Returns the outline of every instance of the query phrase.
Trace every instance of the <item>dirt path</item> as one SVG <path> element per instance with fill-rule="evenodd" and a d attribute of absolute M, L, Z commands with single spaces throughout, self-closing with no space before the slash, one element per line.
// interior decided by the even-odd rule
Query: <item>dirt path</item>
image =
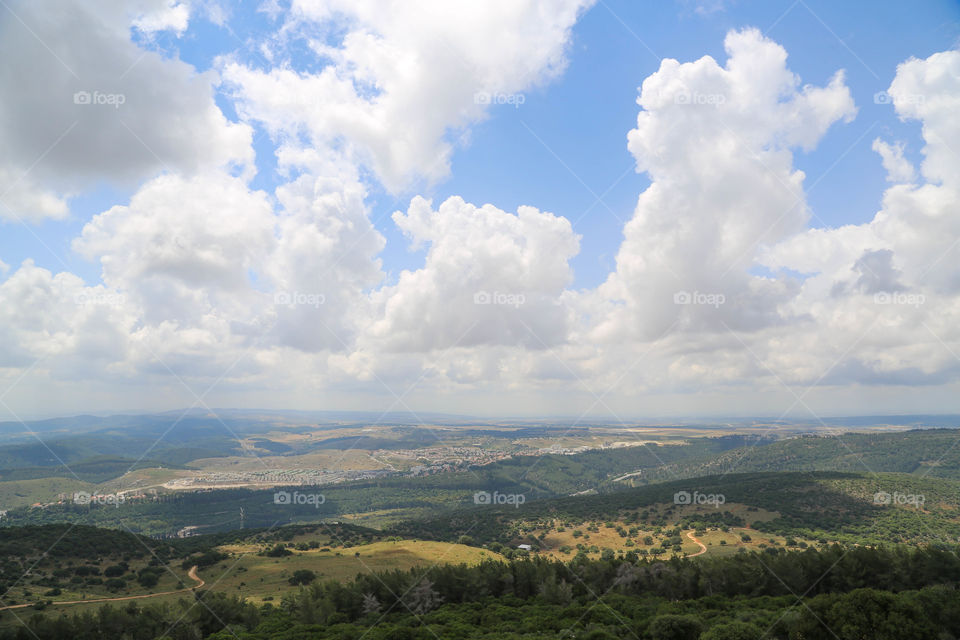
<path fill-rule="evenodd" d="M 187 592 L 203 587 L 205 582 L 196 574 L 198 568 L 195 564 L 188 572 L 188 576 L 197 583 L 193 586 L 182 589 L 164 592 L 131 596 L 67 601 L 54 601 L 49 604 L 53 605 L 60 605 L 83 604 L 124 601 L 149 598 Z M 34 606 L 34 602 L 0 607 L 0 611 L 11 609 L 25 608 Z"/>
<path fill-rule="evenodd" d="M 694 532 L 687 532 L 687 537 L 694 542 L 699 546 L 701 550 L 693 554 L 686 555 L 685 558 L 689 558 L 698 556 L 703 554 L 707 552 L 707 547 L 694 536 Z"/>

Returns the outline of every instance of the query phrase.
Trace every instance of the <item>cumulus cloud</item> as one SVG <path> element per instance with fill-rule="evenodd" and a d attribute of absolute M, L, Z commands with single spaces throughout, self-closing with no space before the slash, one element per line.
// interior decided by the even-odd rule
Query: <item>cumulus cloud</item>
<path fill-rule="evenodd" d="M 188 179 L 172 175 L 159 177 L 148 183 L 135 194 L 129 205 L 116 206 L 94 217 L 85 227 L 73 246 L 83 256 L 100 261 L 104 283 L 136 301 L 148 322 L 157 324 L 166 320 L 191 325 L 215 307 L 232 317 L 243 318 L 244 293 L 250 289 L 250 272 L 259 268 L 273 250 L 275 241 L 273 208 L 264 192 L 251 192 L 241 180 L 219 173 L 210 173 Z"/>
<path fill-rule="evenodd" d="M 396 285 L 380 289 L 373 298 L 383 307 L 382 316 L 370 333 L 389 350 L 427 351 L 458 346 L 519 345 L 534 349 L 563 342 L 567 333 L 568 312 L 561 297 L 573 277 L 568 262 L 579 250 L 579 240 L 567 219 L 529 207 L 522 207 L 513 215 L 488 204 L 479 208 L 456 197 L 449 198 L 435 211 L 429 201 L 416 197 L 405 214 L 397 211 L 392 218 L 416 246 L 429 245 L 423 269 L 402 272 Z"/>
<path fill-rule="evenodd" d="M 199 360 L 205 347 L 225 357 L 245 349 L 264 350 L 288 348 L 306 352 L 349 349 L 369 309 L 365 291 L 383 278 L 376 255 L 383 247 L 383 239 L 370 223 L 363 201 L 364 188 L 353 180 L 305 175 L 277 190 L 276 202 L 264 192 L 250 190 L 242 180 L 223 173 L 209 173 L 194 177 L 161 176 L 141 187 L 128 205 L 114 207 L 93 218 L 73 245 L 81 255 L 101 262 L 104 284 L 122 298 L 141 326 L 140 338 L 156 343 L 146 351 L 174 359 L 184 351 L 196 351 Z"/>
<path fill-rule="evenodd" d="M 915 175 L 915 171 L 913 165 L 903 156 L 904 146 L 902 143 L 890 144 L 878 138 L 873 141 L 872 149 L 881 156 L 883 166 L 887 173 L 887 180 L 891 182 L 913 182 Z"/>
<path fill-rule="evenodd" d="M 213 75 L 199 73 L 189 64 L 140 48 L 130 40 L 131 23 L 149 17 L 151 28 L 165 28 L 172 23 L 156 17 L 170 11 L 182 17 L 179 7 L 155 0 L 122 5 L 117 3 L 72 1 L 59 3 L 55 12 L 39 2 L 13 2 L 8 9 L 17 17 L 0 21 L 0 42 L 9 54 L 0 70 L 0 92 L 5 96 L 0 108 L 0 189 L 0 216 L 22 218 L 63 217 L 67 212 L 66 197 L 105 182 L 129 187 L 164 170 L 190 172 L 225 166 L 248 172 L 253 171 L 252 131 L 249 125 L 229 122 L 213 101 Z"/>
<path fill-rule="evenodd" d="M 315 76 L 276 69 L 260 72 L 231 61 L 222 66 L 230 87 L 236 88 L 241 119 L 262 122 L 278 138 L 278 167 L 290 179 L 271 194 L 249 189 L 251 127 L 228 122 L 212 100 L 213 75 L 197 73 L 187 64 L 140 49 L 130 41 L 130 27 L 149 37 L 161 29 L 181 34 L 190 22 L 189 4 L 159 0 L 129 5 L 124 11 L 71 3 L 58 17 L 24 5 L 21 13 L 41 37 L 62 41 L 68 66 L 55 58 L 45 61 L 52 82 L 29 99 L 48 105 L 44 126 L 64 124 L 67 132 L 28 177 L 14 172 L 41 140 L 22 104 L 12 102 L 4 116 L 13 142 L 2 159 L 11 165 L 9 197 L 21 218 L 32 208 L 36 217 L 66 215 L 65 197 L 99 179 L 132 180 L 165 172 L 144 182 L 126 204 L 111 207 L 87 222 L 72 249 L 100 265 L 103 285 L 86 286 L 73 274 L 53 274 L 26 262 L 4 283 L 12 299 L 23 294 L 23 281 L 43 291 L 66 281 L 50 300 L 73 297 L 83 302 L 60 313 L 56 332 L 42 323 L 7 323 L 17 328 L 22 358 L 37 354 L 31 346 L 43 343 L 58 376 L 106 340 L 99 374 L 215 376 L 246 352 L 249 363 L 231 370 L 231 379 L 269 370 L 292 367 L 306 380 L 323 374 L 325 383 L 408 371 L 419 362 L 402 357 L 375 374 L 376 349 L 406 351 L 450 343 L 409 325 L 410 282 L 441 284 L 428 302 L 438 309 L 452 289 L 436 279 L 446 278 L 450 248 L 465 239 L 453 224 L 479 224 L 494 237 L 489 247 L 474 247 L 475 264 L 498 257 L 511 261 L 474 278 L 476 285 L 525 295 L 523 316 L 540 340 L 555 343 L 564 338 L 566 314 L 558 299 L 571 277 L 565 260 L 576 252 L 577 240 L 566 221 L 524 206 L 516 215 L 487 208 L 443 206 L 448 219 L 443 235 L 420 228 L 424 204 L 418 200 L 396 221 L 414 241 L 432 245 L 427 264 L 394 287 L 378 291 L 384 277 L 378 257 L 385 240 L 370 222 L 360 165 L 373 169 L 388 186 L 445 174 L 450 151 L 446 132 L 483 117 L 486 94 L 529 89 L 563 71 L 569 30 L 586 3 L 503 3 L 494 11 L 456 11 L 444 3 L 421 13 L 402 5 L 296 3 L 284 29 L 290 38 L 303 38 L 329 66 Z M 463 362 L 448 369 L 459 380 L 486 378 L 497 359 L 482 356 L 483 366 Z M 114 102 L 109 106 L 74 101 L 76 75 Z M 333 49 L 311 35 L 321 23 L 347 34 Z M 511 342 L 532 340 L 518 322 L 510 321 Z M 497 326 L 473 341 L 497 341 Z M 103 331 L 90 332 L 93 312 Z M 81 52 L 76 34 L 86 32 L 86 40 Z M 65 91 L 66 103 L 48 99 Z"/>
<path fill-rule="evenodd" d="M 284 32 L 287 38 L 304 38 L 324 65 L 319 72 L 299 71 L 287 65 L 262 70 L 234 60 L 223 63 L 223 78 L 232 87 L 239 109 L 246 119 L 258 121 L 287 145 L 300 146 L 304 136 L 312 147 L 341 149 L 345 159 L 369 166 L 390 190 L 399 190 L 422 178 L 432 182 L 448 174 L 452 147 L 447 134 L 482 117 L 493 95 L 522 92 L 553 78 L 564 69 L 571 26 L 592 0 L 565 0 L 547 3 L 542 0 L 499 0 L 482 3 L 393 2 L 296 0 Z M 271 55 L 283 54 L 282 42 L 269 50 Z"/>
<path fill-rule="evenodd" d="M 80 278 L 70 273 L 55 274 L 34 264 L 33 260 L 26 260 L 0 286 L 0 344 L 0 368 L 18 368 L 25 370 L 48 358 L 53 358 L 59 371 L 72 370 L 75 375 L 84 375 L 100 369 L 99 365 L 108 365 L 122 360 L 131 327 L 129 315 L 118 313 L 122 299 L 106 287 L 86 287 Z"/>
<path fill-rule="evenodd" d="M 957 376 L 957 314 L 960 310 L 960 277 L 955 258 L 960 221 L 954 214 L 960 204 L 960 184 L 957 157 L 948 151 L 959 139 L 955 118 L 945 115 L 960 103 L 960 52 L 951 51 L 901 63 L 887 93 L 900 118 L 920 120 L 924 137 L 922 179 L 917 185 L 913 169 L 902 155 L 902 147 L 878 140 L 873 143 L 893 183 L 883 195 L 882 206 L 869 223 L 806 231 L 770 248 L 761 259 L 768 267 L 794 269 L 810 275 L 791 304 L 795 310 L 803 309 L 813 321 L 806 331 L 796 331 L 794 352 L 806 349 L 807 358 L 819 360 L 822 368 L 837 364 L 828 380 L 834 383 L 903 384 L 944 384 Z"/>
<path fill-rule="evenodd" d="M 930 182 L 947 182 L 957 185 L 957 149 L 960 144 L 960 123 L 955 115 L 960 107 L 960 93 L 956 90 L 960 79 L 960 51 L 953 50 L 934 54 L 923 60 L 913 58 L 898 66 L 896 76 L 887 91 L 900 118 L 905 121 L 916 120 L 922 122 L 922 133 L 925 144 L 923 151 L 925 159 L 922 165 L 923 176 Z"/>
<path fill-rule="evenodd" d="M 133 25 L 142 32 L 150 34 L 160 31 L 170 30 L 180 36 L 188 27 L 190 15 L 190 8 L 188 3 L 175 0 L 167 0 L 163 5 L 149 7 L 134 18 Z"/>
<path fill-rule="evenodd" d="M 440 4 L 435 12 L 374 2 L 296 2 L 277 36 L 262 44 L 277 65 L 260 69 L 231 56 L 218 62 L 225 88 L 236 98 L 241 125 L 227 120 L 213 102 L 213 77 L 135 46 L 129 30 L 182 32 L 191 17 L 186 4 L 160 0 L 122 10 L 99 11 L 68 3 L 61 17 L 17 5 L 37 33 L 61 39 L 73 70 L 32 50 L 52 81 L 0 106 L 0 132 L 11 142 L 0 151 L 0 197 L 20 218 L 67 216 L 66 197 L 104 178 L 139 182 L 128 202 L 107 208 L 87 222 L 71 247 L 100 267 L 102 284 L 85 283 L 73 273 L 52 273 L 27 259 L 0 281 L 0 374 L 39 365 L 52 379 L 102 381 L 204 379 L 271 399 L 295 389 L 307 405 L 318 391 L 373 395 L 420 385 L 434 404 L 442 394 L 516 393 L 525 402 L 583 391 L 603 410 L 607 391 L 629 398 L 656 393 L 675 402 L 689 394 L 738 394 L 787 385 L 945 385 L 958 375 L 960 278 L 956 265 L 960 176 L 952 149 L 960 148 L 960 51 L 901 64 L 887 92 L 896 115 L 923 128 L 922 162 L 913 167 L 901 142 L 872 142 L 890 181 L 875 217 L 866 224 L 810 229 L 803 173 L 795 165 L 795 152 L 815 148 L 833 125 L 853 119 L 857 111 L 841 70 L 811 86 L 790 70 L 784 48 L 752 29 L 729 32 L 725 60 L 665 61 L 639 88 L 637 127 L 627 134 L 627 148 L 650 180 L 625 228 L 614 271 L 598 288 L 572 291 L 572 263 L 581 242 L 566 218 L 525 205 L 512 212 L 451 196 L 439 205 L 417 196 L 391 219 L 414 249 L 424 250 L 423 264 L 389 279 L 379 258 L 386 241 L 370 219 L 368 193 L 376 180 L 394 191 L 444 176 L 450 167 L 451 133 L 483 117 L 489 107 L 481 96 L 529 90 L 562 71 L 573 25 L 586 3 L 503 2 L 490 11 Z M 256 122 L 274 136 L 281 185 L 271 190 L 251 189 L 250 133 Z M 127 100 L 117 108 L 73 103 L 77 86 L 109 91 L 130 64 L 138 70 L 117 81 Z M 322 67 L 300 70 L 284 58 L 293 42 L 311 47 Z M 0 88 L 20 82 L 25 71 L 18 62 L 0 68 Z M 32 172 L 28 168 L 60 126 L 67 132 Z M 66 18 L 97 34 L 82 49 Z M 0 34 L 36 48 L 7 21 Z"/>
<path fill-rule="evenodd" d="M 269 258 L 264 273 L 281 299 L 275 301 L 277 339 L 280 345 L 310 352 L 325 350 L 342 351 L 352 349 L 358 333 L 369 321 L 371 310 L 367 291 L 381 282 L 383 275 L 378 254 L 383 249 L 384 239 L 371 223 L 364 201 L 366 190 L 354 175 L 330 172 L 318 177 L 308 173 L 277 190 L 283 210 L 278 223 L 277 249 Z"/>
<path fill-rule="evenodd" d="M 803 229 L 809 216 L 803 190 L 804 173 L 793 167 L 793 147 L 811 148 L 834 122 L 851 119 L 857 111 L 839 70 L 825 87 L 801 86 L 799 78 L 786 67 L 787 51 L 755 30 L 732 31 L 725 39 L 728 60 L 724 67 L 708 56 L 688 64 L 668 59 L 642 83 L 637 127 L 628 134 L 628 147 L 636 159 L 638 170 L 647 172 L 653 183 L 640 195 L 634 216 L 626 225 L 615 271 L 601 289 L 602 296 L 616 302 L 598 325 L 593 335 L 600 340 L 651 339 L 673 328 L 687 330 L 757 329 L 781 322 L 779 305 L 796 293 L 796 284 L 790 280 L 750 275 L 758 250 Z"/>

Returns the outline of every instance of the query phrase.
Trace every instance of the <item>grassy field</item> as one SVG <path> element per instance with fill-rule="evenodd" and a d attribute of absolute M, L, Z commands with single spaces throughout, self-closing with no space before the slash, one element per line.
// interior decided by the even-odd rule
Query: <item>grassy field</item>
<path fill-rule="evenodd" d="M 416 567 L 427 568 L 435 564 L 462 564 L 475 565 L 485 559 L 503 559 L 501 555 L 479 548 L 442 542 L 402 540 L 398 541 L 380 541 L 348 548 L 325 548 L 302 551 L 295 551 L 293 555 L 277 558 L 257 555 L 269 545 L 229 545 L 221 548 L 231 554 L 231 558 L 198 573 L 207 582 L 206 588 L 238 594 L 259 602 L 269 599 L 278 599 L 284 593 L 298 588 L 291 585 L 288 580 L 295 570 L 304 569 L 313 571 L 319 580 L 332 579 L 343 581 L 350 580 L 358 574 L 398 569 L 404 570 Z"/>
<path fill-rule="evenodd" d="M 107 589 L 101 584 L 74 584 L 65 579 L 61 581 L 62 586 L 58 588 L 59 593 L 54 594 L 49 587 L 36 584 L 33 578 L 48 576 L 52 574 L 52 567 L 48 567 L 41 563 L 34 567 L 30 571 L 19 584 L 11 588 L 3 600 L 3 605 L 13 605 L 30 602 L 44 601 L 57 602 L 89 599 L 118 598 L 167 592 L 191 586 L 195 583 L 187 577 L 187 572 L 176 565 L 165 567 L 159 574 L 159 582 L 150 588 L 144 588 L 135 580 L 127 580 L 127 586 L 116 590 Z M 105 580 L 103 574 L 107 567 L 118 563 L 120 558 L 105 558 L 98 562 L 83 562 L 84 566 L 95 567 L 101 572 L 95 579 Z M 146 559 L 130 561 L 127 575 L 131 576 L 147 565 Z M 67 605 L 71 607 L 82 605 Z"/>
<path fill-rule="evenodd" d="M 49 477 L 29 480 L 19 480 L 0 482 L 0 508 L 7 509 L 28 506 L 35 503 L 44 503 L 56 501 L 59 494 L 63 493 L 70 494 L 77 491 L 93 491 L 97 485 L 72 478 L 60 477 Z"/>

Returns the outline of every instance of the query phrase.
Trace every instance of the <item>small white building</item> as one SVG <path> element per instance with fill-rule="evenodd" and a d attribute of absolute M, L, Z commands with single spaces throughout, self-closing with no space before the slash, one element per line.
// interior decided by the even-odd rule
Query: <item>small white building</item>
<path fill-rule="evenodd" d="M 519 544 L 518 546 L 517 544 L 517 549 L 528 551 L 532 549 L 531 545 L 527 544 Z"/>

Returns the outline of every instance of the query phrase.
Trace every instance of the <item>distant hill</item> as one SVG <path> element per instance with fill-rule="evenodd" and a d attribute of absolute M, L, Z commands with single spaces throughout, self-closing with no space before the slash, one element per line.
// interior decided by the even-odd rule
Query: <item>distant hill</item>
<path fill-rule="evenodd" d="M 926 429 L 918 430 L 876 433 L 842 433 L 834 435 L 812 435 L 768 442 L 684 460 L 675 464 L 667 464 L 631 480 L 632 482 L 647 484 L 682 477 L 693 477 L 734 472 L 800 471 L 894 472 L 945 478 L 960 478 L 960 429 Z"/>
<path fill-rule="evenodd" d="M 606 520 L 620 517 L 627 511 L 644 509 L 656 505 L 672 505 L 678 492 L 723 496 L 724 504 L 739 504 L 780 514 L 776 519 L 752 524 L 759 530 L 814 539 L 822 537 L 856 544 L 894 542 L 956 543 L 960 538 L 960 481 L 924 478 L 903 474 L 861 474 L 830 472 L 796 473 L 798 472 L 736 474 L 682 479 L 654 485 L 593 495 L 563 497 L 526 502 L 519 507 L 487 505 L 467 508 L 439 517 L 398 523 L 389 530 L 398 535 L 453 541 L 466 534 L 481 542 L 502 541 L 514 522 L 529 522 L 564 517 L 580 520 Z M 904 496 L 922 496 L 920 508 L 909 504 Z M 890 504 L 876 503 L 877 493 L 891 496 Z"/>

